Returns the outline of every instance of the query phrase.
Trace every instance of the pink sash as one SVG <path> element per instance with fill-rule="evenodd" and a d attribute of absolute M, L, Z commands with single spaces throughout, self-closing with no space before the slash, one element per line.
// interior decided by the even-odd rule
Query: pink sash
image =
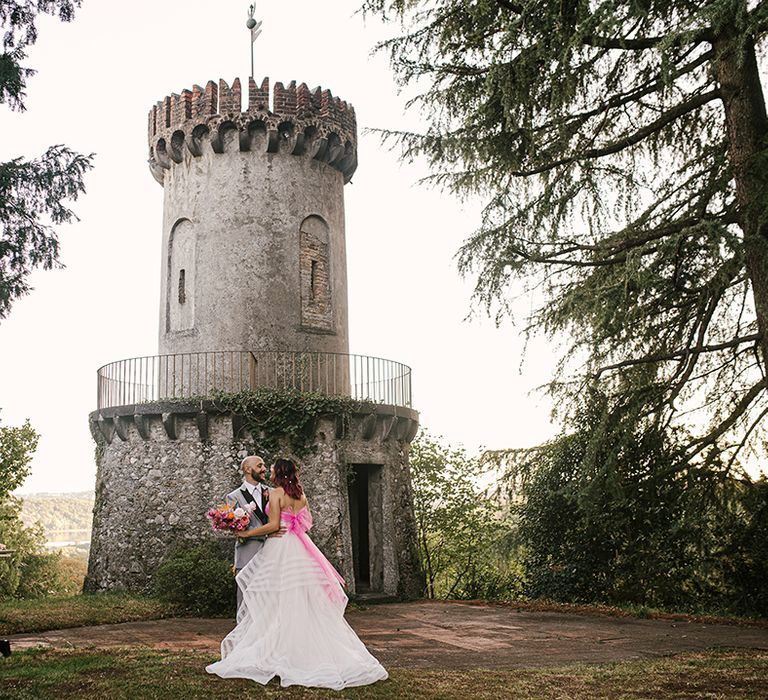
<path fill-rule="evenodd" d="M 344 580 L 318 548 L 306 534 L 312 526 L 312 517 L 305 505 L 297 514 L 289 511 L 282 511 L 281 516 L 287 532 L 295 534 L 301 542 L 312 559 L 317 562 L 328 580 L 328 593 L 334 601 L 346 603 L 346 596 L 340 586 L 345 586 Z"/>

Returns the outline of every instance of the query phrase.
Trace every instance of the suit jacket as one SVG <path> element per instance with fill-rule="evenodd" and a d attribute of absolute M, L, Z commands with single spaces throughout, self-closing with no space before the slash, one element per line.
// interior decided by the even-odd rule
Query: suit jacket
<path fill-rule="evenodd" d="M 236 540 L 234 552 L 234 564 L 236 571 L 244 568 L 256 553 L 263 547 L 266 537 L 252 537 L 245 539 L 241 544 L 240 539 Z M 242 486 L 229 493 L 225 498 L 226 502 L 235 507 L 247 508 L 249 502 L 243 493 L 242 489 L 246 487 Z M 267 520 L 262 521 L 259 517 L 258 512 L 252 512 L 250 518 L 249 529 L 255 528 L 266 524 Z M 261 503 L 257 503 L 260 512 Z"/>

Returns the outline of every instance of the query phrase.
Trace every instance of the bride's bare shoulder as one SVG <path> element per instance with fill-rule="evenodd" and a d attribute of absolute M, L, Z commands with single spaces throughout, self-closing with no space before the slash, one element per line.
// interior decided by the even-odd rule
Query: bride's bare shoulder
<path fill-rule="evenodd" d="M 274 499 L 281 504 L 285 498 L 285 493 L 283 487 L 276 487 L 270 490 L 269 494 L 270 502 Z"/>

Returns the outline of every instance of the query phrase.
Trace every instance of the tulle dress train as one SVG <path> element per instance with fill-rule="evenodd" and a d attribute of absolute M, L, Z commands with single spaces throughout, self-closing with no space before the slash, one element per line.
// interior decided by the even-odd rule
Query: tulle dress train
<path fill-rule="evenodd" d="M 237 583 L 243 594 L 243 602 L 237 613 L 237 626 L 222 640 L 220 661 L 207 666 L 207 672 L 226 678 L 248 678 L 264 685 L 278 675 L 283 686 L 299 685 L 335 689 L 370 684 L 388 677 L 387 671 L 368 651 L 344 618 L 347 597 L 341 586 L 342 579 L 306 534 L 311 526 L 311 517 L 306 507 L 295 514 L 285 510 L 280 515 L 287 532 L 280 538 L 268 538 L 263 548 L 237 575 Z"/>

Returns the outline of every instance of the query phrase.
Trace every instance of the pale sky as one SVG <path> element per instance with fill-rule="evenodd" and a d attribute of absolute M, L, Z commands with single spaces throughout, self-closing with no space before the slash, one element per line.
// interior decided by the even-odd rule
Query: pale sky
<path fill-rule="evenodd" d="M 0 159 L 38 156 L 51 144 L 63 143 L 83 153 L 96 152 L 95 169 L 86 177 L 87 193 L 73 206 L 81 222 L 59 229 L 64 270 L 35 272 L 32 294 L 16 302 L 8 319 L 0 324 L 0 418 L 4 425 L 18 425 L 27 417 L 42 436 L 31 475 L 20 492 L 86 490 L 94 486 L 93 444 L 88 429 L 88 414 L 96 408 L 96 370 L 100 365 L 123 358 L 156 354 L 160 276 L 162 190 L 147 170 L 147 110 L 166 95 L 210 80 L 247 78 L 249 71 L 247 2 L 134 1 L 129 3 L 87 1 L 69 25 L 48 18 L 39 23 L 39 38 L 25 63 L 39 72 L 29 80 L 25 114 L 0 109 L 0 125 L 5 137 Z M 373 137 L 360 134 L 358 170 L 345 190 L 349 290 L 350 352 L 394 359 L 412 366 L 414 404 L 426 429 L 468 449 L 532 446 L 556 434 L 546 401 L 530 390 L 548 380 L 555 361 L 548 341 L 530 343 L 524 364 L 521 360 L 524 338 L 509 322 L 499 330 L 488 320 L 464 321 L 471 308 L 472 280 L 460 280 L 453 257 L 462 241 L 478 226 L 481 207 L 415 184 L 426 172 L 422 167 L 403 165 Z M 388 30 L 354 15 L 360 0 L 257 2 L 256 19 L 263 19 L 263 33 L 256 43 L 256 78 L 321 85 L 355 106 L 359 127 L 420 128 L 418 114 L 404 114 L 405 96 L 398 95 L 385 56 L 369 57 L 373 44 Z"/>

